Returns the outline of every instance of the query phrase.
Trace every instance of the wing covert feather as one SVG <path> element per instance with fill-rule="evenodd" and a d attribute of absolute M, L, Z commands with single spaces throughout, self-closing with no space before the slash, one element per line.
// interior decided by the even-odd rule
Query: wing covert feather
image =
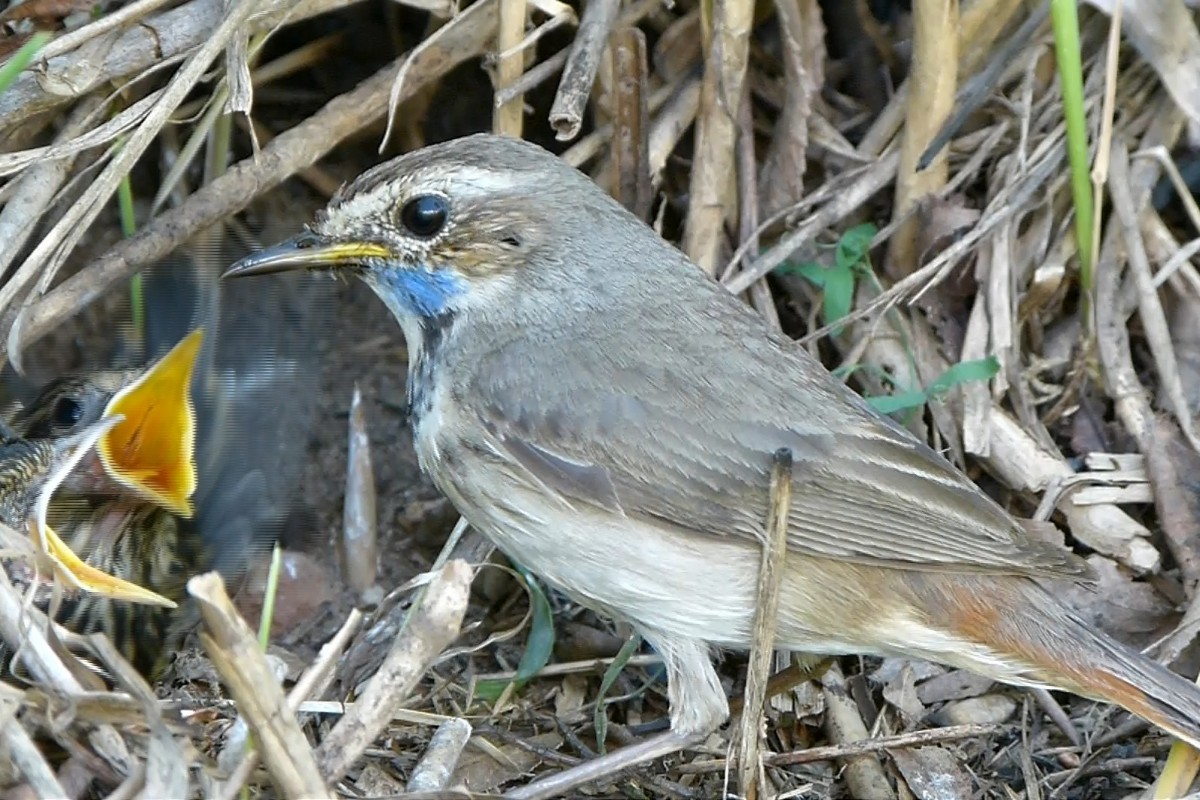
<path fill-rule="evenodd" d="M 593 330 L 591 348 L 571 348 L 569 342 L 541 341 L 539 351 L 551 355 L 560 346 L 564 359 L 547 359 L 563 372 L 538 381 L 537 395 L 522 390 L 521 376 L 528 373 L 500 347 L 474 366 L 471 394 L 494 451 L 509 460 L 511 471 L 558 494 L 561 499 L 709 535 L 761 538 L 766 514 L 772 454 L 782 446 L 793 450 L 794 478 L 788 545 L 798 553 L 880 566 L 932 570 L 959 570 L 1082 578 L 1088 575 L 1086 563 L 1063 549 L 1028 536 L 1023 527 L 933 451 L 890 420 L 876 415 L 852 392 L 805 363 L 806 355 L 757 329 L 742 337 L 710 335 L 702 344 L 672 349 L 669 368 L 605 346 L 603 330 Z M 715 358 L 728 367 L 719 377 L 711 374 Z"/>

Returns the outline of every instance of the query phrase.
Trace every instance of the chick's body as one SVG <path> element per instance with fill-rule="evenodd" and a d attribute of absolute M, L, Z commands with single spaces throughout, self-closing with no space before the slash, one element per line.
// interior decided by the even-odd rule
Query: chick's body
<path fill-rule="evenodd" d="M 111 403 L 120 392 L 122 405 L 136 395 L 129 387 L 160 370 L 201 327 L 205 333 L 188 372 L 189 424 L 155 409 L 168 401 L 157 382 L 135 402 L 133 426 L 115 448 L 151 446 L 185 453 L 195 481 L 189 502 L 164 505 L 137 487 L 136 470 L 118 481 L 95 452 L 87 454 L 53 496 L 47 521 L 87 564 L 151 590 L 177 604 L 176 609 L 107 599 L 93 594 L 73 593 L 62 603 L 57 619 L 78 633 L 104 632 L 133 666 L 152 679 L 161 676 L 171 656 L 198 621 L 198 613 L 186 590 L 187 580 L 201 572 L 219 571 L 232 594 L 247 571 L 270 553 L 296 500 L 295 483 L 315 411 L 316 356 L 303 334 L 307 325 L 321 326 L 327 314 L 308 276 L 264 294 L 217 283 L 218 253 L 201 253 L 189 264 L 169 261 L 146 274 L 146 354 L 125 354 L 123 362 L 158 359 L 148 368 L 81 371 L 50 381 L 32 399 L 9 412 L 10 425 L 25 438 L 60 437 L 86 428 L 112 410 Z M 177 509 L 190 504 L 189 514 Z"/>
<path fill-rule="evenodd" d="M 176 649 L 197 617 L 187 600 L 186 579 L 210 568 L 213 554 L 194 522 L 134 495 L 107 475 L 94 451 L 85 456 L 51 499 L 46 521 L 88 565 L 152 590 L 179 605 L 176 609 L 133 603 L 75 592 L 61 602 L 55 620 L 78 634 L 104 633 L 141 673 L 155 679 L 167 667 L 167 656 Z M 10 423 L 14 431 L 27 439 L 42 440 L 70 435 L 97 422 L 114 394 L 139 376 L 142 370 L 112 370 L 75 374 L 50 382 L 33 402 L 14 411 Z M 49 609 L 45 597 L 40 604 Z"/>

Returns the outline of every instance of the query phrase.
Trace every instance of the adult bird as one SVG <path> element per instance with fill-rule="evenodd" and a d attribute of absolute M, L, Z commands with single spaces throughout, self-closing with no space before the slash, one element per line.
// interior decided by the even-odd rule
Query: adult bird
<path fill-rule="evenodd" d="M 410 415 L 421 465 L 468 521 L 514 559 L 588 607 L 630 621 L 663 658 L 668 671 L 671 732 L 510 794 L 522 798 L 555 796 L 605 770 L 664 754 L 713 730 L 728 716 L 728 704 L 711 661 L 713 648 L 749 649 L 774 452 L 788 447 L 795 462 L 775 647 L 820 654 L 867 654 L 921 658 L 967 669 L 1010 684 L 1061 689 L 1120 705 L 1195 746 L 1200 746 L 1200 688 L 1094 628 L 1056 598 L 1052 582 L 1089 579 L 1086 563 L 1063 548 L 1041 541 L 932 449 L 869 405 L 585 177 L 535 144 L 482 134 L 424 148 L 373 168 L 340 192 L 305 234 L 238 262 L 226 275 L 246 275 L 302 268 L 331 270 L 365 279 L 396 317 L 408 342 Z"/>

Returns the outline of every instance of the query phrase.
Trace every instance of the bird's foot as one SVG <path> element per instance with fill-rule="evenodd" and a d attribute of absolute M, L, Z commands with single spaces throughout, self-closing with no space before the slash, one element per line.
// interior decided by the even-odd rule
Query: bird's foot
<path fill-rule="evenodd" d="M 669 731 L 633 745 L 626 746 L 558 773 L 537 780 L 523 787 L 507 792 L 504 796 L 505 800 L 545 800 L 563 796 L 568 792 L 582 785 L 613 776 L 621 771 L 645 762 L 668 755 L 704 741 L 706 734 L 681 734 Z"/>

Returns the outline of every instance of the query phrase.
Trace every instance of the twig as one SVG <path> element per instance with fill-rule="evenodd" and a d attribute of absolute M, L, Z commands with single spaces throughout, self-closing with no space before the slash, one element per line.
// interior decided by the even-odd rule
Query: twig
<path fill-rule="evenodd" d="M 555 99 L 550 112 L 549 119 L 559 141 L 569 141 L 577 136 L 582 125 L 583 113 L 598 71 L 601 58 L 616 20 L 620 5 L 619 0 L 589 0 L 584 11 L 561 78 Z"/>
<path fill-rule="evenodd" d="M 494 96 L 494 106 L 499 107 L 511 101 L 515 98 L 520 97 L 539 86 L 563 68 L 566 62 L 570 51 L 569 47 L 561 50 L 552 56 L 543 60 L 527 71 L 512 83 L 497 89 Z"/>
<path fill-rule="evenodd" d="M 466 719 L 454 718 L 443 723 L 434 734 L 425 752 L 414 768 L 406 787 L 407 793 L 437 791 L 447 788 L 459 759 L 472 733 L 472 727 Z"/>
<path fill-rule="evenodd" d="M 47 763 L 39 750 L 25 730 L 16 720 L 6 723 L 1 734 L 4 744 L 7 757 L 25 779 L 38 797 L 47 798 L 66 798 L 70 796 L 60 784 L 56 775 Z"/>
<path fill-rule="evenodd" d="M 114 41 L 98 40 L 95 48 L 82 54 L 63 52 L 74 48 L 116 24 L 125 24 L 128 20 L 120 11 L 107 15 L 48 45 L 46 51 L 49 55 L 37 70 L 26 70 L 0 97 L 0 127 L 11 128 L 39 113 L 53 109 L 112 82 L 120 82 L 162 62 L 181 58 L 209 40 L 225 15 L 223 0 L 195 0 L 131 25 Z M 256 4 L 246 27 L 252 33 L 271 29 L 285 19 L 295 22 L 344 5 L 344 0 L 305 0 L 298 4 L 292 0 L 272 0 Z M 149 9 L 144 5 L 138 8 L 139 15 Z"/>
<path fill-rule="evenodd" d="M 189 593 L 198 600 L 205 627 L 199 638 L 243 717 L 252 728 L 265 765 L 286 798 L 334 798 L 321 776 L 308 743 L 285 699 L 284 695 L 259 647 L 254 633 L 236 611 L 226 593 L 223 582 L 218 573 L 208 573 L 191 578 L 187 584 Z"/>
<path fill-rule="evenodd" d="M 821 682 L 826 703 L 824 726 L 829 739 L 839 743 L 852 743 L 867 740 L 869 733 L 857 704 L 847 690 L 844 677 L 839 666 L 835 662 L 822 677 Z M 839 756 L 845 770 L 845 778 L 851 794 L 860 800 L 895 800 L 896 795 L 891 788 L 882 764 L 872 753 L 876 751 L 845 752 Z"/>
<path fill-rule="evenodd" d="M 332 782 L 339 780 L 388 724 L 395 706 L 405 701 L 428 667 L 458 635 L 467 604 L 473 571 L 467 563 L 457 559 L 449 562 L 436 574 L 425 589 L 423 602 L 414 611 L 407 626 L 395 640 L 381 667 L 368 683 L 353 713 L 344 716 L 323 741 L 316 754 L 322 773 Z"/>
<path fill-rule="evenodd" d="M 38 797 L 69 797 L 52 770 L 16 716 L 22 701 L 23 692 L 7 684 L 0 684 L 0 738 L 6 758 L 24 778 Z"/>
<path fill-rule="evenodd" d="M 739 249 L 746 247 L 752 251 L 757 251 L 759 246 L 758 230 L 760 215 L 760 196 L 765 193 L 760 191 L 755 150 L 755 135 L 753 121 L 753 111 L 749 96 L 750 88 L 748 82 L 744 87 L 745 97 L 740 105 L 738 133 L 736 142 L 737 156 L 738 209 L 739 223 Z M 778 331 L 782 328 L 771 290 L 764 279 L 753 283 L 748 290 L 751 303 L 771 328 Z"/>
<path fill-rule="evenodd" d="M 617 200 L 644 222 L 648 222 L 653 198 L 650 177 L 648 136 L 649 132 L 647 65 L 645 36 L 640 29 L 625 26 L 613 34 L 611 46 L 613 127 L 614 131 L 610 147 L 615 183 L 612 191 Z"/>
<path fill-rule="evenodd" d="M 88 637 L 89 644 L 119 685 L 123 687 L 140 704 L 145 721 L 150 729 L 143 780 L 142 793 L 144 797 L 186 797 L 189 793 L 188 753 L 191 749 L 189 742 L 186 747 L 174 738 L 164 723 L 155 694 L 145 680 L 120 654 L 105 635 L 95 634 Z"/>
<path fill-rule="evenodd" d="M 1109 187 L 1114 209 L 1125 243 L 1125 251 L 1135 284 L 1138 288 L 1139 314 L 1144 332 L 1155 361 L 1160 381 L 1181 431 L 1194 449 L 1200 452 L 1200 439 L 1197 435 L 1184 391 L 1166 317 L 1158 294 L 1153 285 L 1153 273 L 1148 262 L 1138 222 L 1138 209 L 1129 191 L 1129 162 L 1128 151 L 1123 139 L 1115 138 L 1111 149 L 1109 169 L 1112 179 Z M 1140 439 L 1148 435 L 1148 429 L 1130 431 Z"/>
<path fill-rule="evenodd" d="M 998 726 L 983 724 L 967 724 L 861 740 L 835 745 L 808 748 L 790 753 L 766 754 L 763 758 L 764 766 L 779 767 L 849 758 L 891 749 L 910 748 L 956 740 L 987 736 L 1005 730 L 1005 726 Z M 678 772 L 684 774 L 701 774 L 722 771 L 728 767 L 727 759 L 712 759 L 703 761 L 696 761 L 676 767 Z"/>
<path fill-rule="evenodd" d="M 760 756 L 760 736 L 778 617 L 781 584 L 786 570 L 788 523 L 790 519 L 793 455 L 789 447 L 775 451 L 770 483 L 770 497 L 766 525 L 767 537 L 763 547 L 758 576 L 756 606 L 751 651 L 744 694 L 745 700 L 740 723 L 740 743 L 738 769 L 738 781 L 743 796 L 748 800 L 756 800 L 759 793 L 761 773 Z"/>
<path fill-rule="evenodd" d="M 334 675 L 334 666 L 362 621 L 362 613 L 356 609 L 352 609 L 346 620 L 336 634 L 320 649 L 317 658 L 292 689 L 287 696 L 288 708 L 294 713 L 299 713 L 310 696 L 323 693 Z M 241 794 L 241 790 L 259 763 L 258 755 L 255 751 L 248 754 L 230 776 L 221 795 L 221 800 L 236 800 Z"/>

